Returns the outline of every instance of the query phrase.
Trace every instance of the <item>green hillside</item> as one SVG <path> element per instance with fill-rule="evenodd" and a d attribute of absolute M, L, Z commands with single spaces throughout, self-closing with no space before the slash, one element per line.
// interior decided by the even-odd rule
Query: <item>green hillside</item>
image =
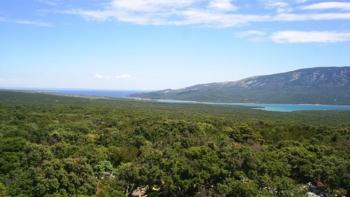
<path fill-rule="evenodd" d="M 222 102 L 247 103 L 271 103 L 322 104 L 350 104 L 350 67 L 330 67 L 328 68 L 314 68 L 298 70 L 290 72 L 249 78 L 238 81 L 206 84 L 197 85 L 186 88 L 175 90 L 166 90 L 137 94 L 133 95 L 133 97 L 156 99 L 169 99 L 193 101 Z"/>
<path fill-rule="evenodd" d="M 298 112 L 287 113 L 269 112 L 234 106 L 216 106 L 196 104 L 171 104 L 124 100 L 113 100 L 69 97 L 22 92 L 0 91 L 0 196 L 97 196 L 105 197 L 146 195 L 151 196 L 267 196 L 306 196 L 308 191 L 331 196 L 350 196 L 350 111 Z"/>

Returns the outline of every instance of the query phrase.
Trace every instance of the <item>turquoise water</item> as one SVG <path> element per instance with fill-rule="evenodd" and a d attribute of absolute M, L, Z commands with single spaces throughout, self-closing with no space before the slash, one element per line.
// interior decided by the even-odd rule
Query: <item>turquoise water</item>
<path fill-rule="evenodd" d="M 302 111 L 312 111 L 319 110 L 317 111 L 332 110 L 350 110 L 350 105 L 330 105 L 308 104 L 269 104 L 247 103 L 223 103 L 203 102 L 189 101 L 169 100 L 157 100 L 158 102 L 169 103 L 185 103 L 200 104 L 221 105 L 225 105 L 244 106 L 249 107 L 255 109 L 267 111 L 285 112 Z"/>
<path fill-rule="evenodd" d="M 171 100 L 149 100 L 154 101 L 166 103 L 185 103 L 200 104 L 221 105 L 225 105 L 244 106 L 256 109 L 267 111 L 287 112 L 311 110 L 350 110 L 350 105 L 324 105 L 302 104 L 270 104 L 248 103 L 224 103 L 202 102 L 191 101 Z M 108 97 L 117 98 L 128 98 L 131 94 L 140 92 L 142 91 L 111 90 L 59 90 L 47 90 L 47 92 L 53 92 L 61 94 L 69 95 L 86 96 Z"/>
<path fill-rule="evenodd" d="M 266 111 L 288 112 L 299 111 L 312 111 L 319 110 L 317 111 L 332 110 L 350 110 L 350 105 L 325 105 L 305 104 L 250 104 L 247 106 L 250 106 L 256 109 L 258 109 Z M 246 104 L 241 104 L 243 105 L 245 105 Z M 236 104 L 239 105 L 241 105 L 240 104 Z"/>

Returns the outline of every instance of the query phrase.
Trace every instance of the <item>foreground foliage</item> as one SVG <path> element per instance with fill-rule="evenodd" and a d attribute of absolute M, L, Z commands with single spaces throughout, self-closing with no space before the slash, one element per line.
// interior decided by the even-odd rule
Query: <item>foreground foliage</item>
<path fill-rule="evenodd" d="M 333 196 L 350 196 L 350 112 L 325 112 L 271 113 L 237 107 L 227 107 L 181 104 L 170 105 L 166 104 L 129 101 L 118 101 L 63 97 L 26 93 L 0 92 L 0 196 L 121 196 L 145 193 L 149 196 L 305 196 L 308 189 L 307 184 L 312 184 L 321 193 Z"/>

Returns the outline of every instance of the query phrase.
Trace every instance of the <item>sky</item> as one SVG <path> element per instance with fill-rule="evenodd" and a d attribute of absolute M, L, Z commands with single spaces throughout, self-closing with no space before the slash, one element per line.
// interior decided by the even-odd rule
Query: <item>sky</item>
<path fill-rule="evenodd" d="M 0 88 L 23 88 L 27 89 L 46 88 L 140 90 L 176 89 L 196 84 L 238 80 L 246 77 L 276 73 L 311 67 L 340 66 L 350 66 L 350 0 L 322 1 L 316 0 L 136 0 L 4 0 L 0 2 Z"/>

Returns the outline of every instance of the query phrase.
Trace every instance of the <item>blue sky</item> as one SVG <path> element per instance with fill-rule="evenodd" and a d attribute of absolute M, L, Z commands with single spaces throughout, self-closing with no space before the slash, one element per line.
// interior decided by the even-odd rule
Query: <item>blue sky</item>
<path fill-rule="evenodd" d="M 170 88 L 179 88 L 200 83 L 236 80 L 251 76 L 281 72 L 302 68 L 320 66 L 349 66 L 350 36 L 350 1 L 287 0 L 116 0 L 13 0 L 9 1 L 0 1 L 0 88 L 70 88 L 103 89 L 139 89 L 150 90 Z"/>

